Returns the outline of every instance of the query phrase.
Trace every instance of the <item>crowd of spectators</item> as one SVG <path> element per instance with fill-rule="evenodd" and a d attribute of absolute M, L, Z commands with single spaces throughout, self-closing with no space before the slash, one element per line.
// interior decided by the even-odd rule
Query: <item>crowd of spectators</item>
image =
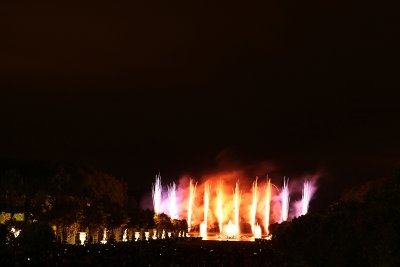
<path fill-rule="evenodd" d="M 279 266 L 274 259 L 273 250 L 268 242 L 205 241 L 199 240 L 154 240 L 150 241 L 144 241 L 108 244 L 87 245 L 83 246 L 77 245 L 61 245 L 53 246 L 43 251 L 30 252 L 26 251 L 21 251 L 17 248 L 1 251 L 0 266 L 57 266 L 64 267 L 87 266 L 105 267 L 106 266 L 189 266 L 193 267 L 216 266 Z"/>

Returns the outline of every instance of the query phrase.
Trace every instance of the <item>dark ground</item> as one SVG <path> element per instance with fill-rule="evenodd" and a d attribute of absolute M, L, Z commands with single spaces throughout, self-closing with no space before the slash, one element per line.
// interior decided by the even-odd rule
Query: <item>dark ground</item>
<path fill-rule="evenodd" d="M 199 240 L 193 241 L 171 241 L 161 241 L 123 243 L 104 245 L 94 245 L 80 246 L 64 245 L 45 251 L 39 253 L 3 252 L 0 262 L 0 266 L 115 266 L 190 266 L 194 267 L 201 266 L 280 266 L 274 259 L 272 248 L 269 243 L 264 242 L 204 241 Z"/>

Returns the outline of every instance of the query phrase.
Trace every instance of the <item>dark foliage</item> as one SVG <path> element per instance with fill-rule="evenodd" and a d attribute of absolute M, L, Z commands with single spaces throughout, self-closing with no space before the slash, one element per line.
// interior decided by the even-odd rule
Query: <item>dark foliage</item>
<path fill-rule="evenodd" d="M 6 243 L 8 239 L 9 233 L 8 229 L 7 229 L 6 225 L 0 224 L 0 249 L 6 246 Z"/>
<path fill-rule="evenodd" d="M 39 222 L 30 223 L 26 224 L 22 229 L 21 233 L 17 240 L 20 247 L 25 251 L 32 252 L 45 251 L 52 247 L 53 243 L 54 243 L 55 237 L 51 228 L 47 223 Z"/>
<path fill-rule="evenodd" d="M 400 222 L 400 190 L 399 175 L 389 179 L 370 184 L 360 188 L 360 192 L 355 192 L 355 198 L 351 200 L 348 196 L 330 207 L 329 211 L 321 214 L 310 214 L 279 225 L 272 225 L 270 229 L 273 235 L 273 245 L 281 254 L 282 261 L 286 261 L 295 266 L 400 266 L 400 232 L 399 228 Z"/>

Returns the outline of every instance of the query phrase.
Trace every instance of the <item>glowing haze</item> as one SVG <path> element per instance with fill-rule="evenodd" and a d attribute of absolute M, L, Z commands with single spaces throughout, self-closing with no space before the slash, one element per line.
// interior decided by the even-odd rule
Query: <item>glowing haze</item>
<path fill-rule="evenodd" d="M 166 197 L 162 198 L 161 176 L 157 175 L 152 189 L 153 207 L 156 214 L 165 213 L 174 219 L 187 219 L 189 231 L 200 232 L 201 236 L 206 237 L 208 232 L 216 232 L 223 235 L 237 237 L 242 234 L 251 234 L 256 237 L 260 237 L 260 230 L 265 236 L 269 234 L 268 228 L 271 223 L 280 223 L 298 216 L 305 215 L 308 211 L 310 202 L 316 190 L 316 182 L 318 175 L 307 177 L 299 183 L 300 179 L 293 179 L 277 178 L 272 179 L 268 176 L 265 180 L 256 178 L 250 184 L 243 171 L 234 170 L 219 172 L 204 176 L 202 180 L 197 181 L 191 178 L 183 177 L 177 183 L 173 183 L 167 187 Z"/>

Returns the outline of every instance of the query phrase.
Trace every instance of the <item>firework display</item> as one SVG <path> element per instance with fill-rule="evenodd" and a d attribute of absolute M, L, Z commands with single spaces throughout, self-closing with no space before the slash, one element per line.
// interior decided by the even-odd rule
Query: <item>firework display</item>
<path fill-rule="evenodd" d="M 173 182 L 163 190 L 161 183 L 161 176 L 157 174 L 152 190 L 153 209 L 156 214 L 164 213 L 169 215 L 172 219 L 187 219 L 189 233 L 197 233 L 205 240 L 213 233 L 220 238 L 240 238 L 247 236 L 258 238 L 269 235 L 269 224 L 274 223 L 281 223 L 298 216 L 304 215 L 308 212 L 309 204 L 315 191 L 315 182 L 306 179 L 302 184 L 297 181 L 289 183 L 289 179 L 284 177 L 281 187 L 276 186 L 268 176 L 265 180 L 260 180 L 256 177 L 250 187 L 238 179 L 234 180 L 235 174 L 229 174 L 219 178 L 213 177 L 208 177 L 201 182 L 196 181 L 191 178 L 181 180 L 177 183 Z M 301 194 L 301 199 L 291 202 L 291 197 Z M 246 183 L 246 179 L 240 180 Z M 283 180 L 277 178 L 277 182 Z"/>

